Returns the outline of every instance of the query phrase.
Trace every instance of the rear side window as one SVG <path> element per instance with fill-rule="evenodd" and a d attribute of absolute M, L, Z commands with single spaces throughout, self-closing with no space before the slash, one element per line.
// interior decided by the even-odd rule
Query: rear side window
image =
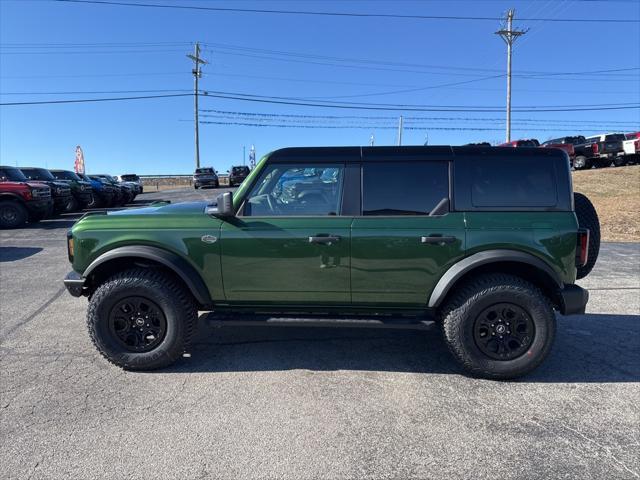
<path fill-rule="evenodd" d="M 486 208 L 494 210 L 504 207 L 509 209 L 520 208 L 526 209 L 532 207 L 543 208 L 556 206 L 558 202 L 555 169 L 551 158 L 533 156 L 528 158 L 520 157 L 485 158 L 469 159 L 459 166 L 465 168 L 470 190 L 470 201 L 472 209 L 479 209 Z"/>
<path fill-rule="evenodd" d="M 428 215 L 438 204 L 444 198 L 449 198 L 449 188 L 448 162 L 371 162 L 363 164 L 363 215 L 372 216 Z"/>
<path fill-rule="evenodd" d="M 605 137 L 605 141 L 610 142 L 614 141 L 618 141 L 625 140 L 625 135 L 623 134 L 613 134 L 609 135 L 606 135 Z"/>

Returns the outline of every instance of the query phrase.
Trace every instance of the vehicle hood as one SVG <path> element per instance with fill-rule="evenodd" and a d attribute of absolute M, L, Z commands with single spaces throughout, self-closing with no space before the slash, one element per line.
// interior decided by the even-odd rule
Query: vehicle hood
<path fill-rule="evenodd" d="M 124 210 L 108 212 L 107 216 L 124 216 L 171 215 L 176 215 L 180 216 L 187 215 L 203 215 L 207 206 L 207 202 L 200 201 L 202 202 L 190 202 L 171 204 L 170 203 L 158 202 L 147 207 L 137 208 L 133 208 Z"/>
<path fill-rule="evenodd" d="M 42 182 L 32 181 L 27 181 L 29 182 L 24 182 L 28 185 L 33 188 L 43 188 L 45 187 L 50 188 L 46 183 Z"/>

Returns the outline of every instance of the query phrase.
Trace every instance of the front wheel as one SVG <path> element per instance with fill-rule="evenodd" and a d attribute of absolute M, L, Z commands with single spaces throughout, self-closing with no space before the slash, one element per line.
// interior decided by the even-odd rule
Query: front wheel
<path fill-rule="evenodd" d="M 100 285 L 91 296 L 88 309 L 87 322 L 90 336 L 98 351 L 110 362 L 126 370 L 152 370 L 166 367 L 180 358 L 187 348 L 197 321 L 197 309 L 193 298 L 186 288 L 173 278 L 158 270 L 137 268 L 116 274 Z"/>
<path fill-rule="evenodd" d="M 28 216 L 28 211 L 21 203 L 11 200 L 4 200 L 0 202 L 0 228 L 15 228 L 21 226 L 27 222 Z"/>
<path fill-rule="evenodd" d="M 486 274 L 472 279 L 457 289 L 441 310 L 442 328 L 445 340 L 452 354 L 469 373 L 475 376 L 491 379 L 509 379 L 523 376 L 538 367 L 549 353 L 555 337 L 556 323 L 555 315 L 548 299 L 537 287 L 518 277 L 505 274 Z"/>

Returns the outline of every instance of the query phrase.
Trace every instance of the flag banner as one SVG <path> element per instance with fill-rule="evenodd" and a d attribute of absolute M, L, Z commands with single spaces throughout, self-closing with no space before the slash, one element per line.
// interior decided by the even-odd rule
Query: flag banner
<path fill-rule="evenodd" d="M 84 174 L 85 172 L 85 165 L 84 156 L 82 148 L 78 145 L 76 148 L 75 157 L 75 164 L 74 169 L 76 173 L 79 173 Z"/>

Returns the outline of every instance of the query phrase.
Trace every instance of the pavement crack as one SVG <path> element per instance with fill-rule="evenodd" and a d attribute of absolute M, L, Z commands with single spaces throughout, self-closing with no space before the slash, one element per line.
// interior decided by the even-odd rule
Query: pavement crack
<path fill-rule="evenodd" d="M 28 323 L 49 307 L 50 305 L 62 295 L 65 290 L 65 287 L 61 287 L 57 292 L 42 305 L 32 313 L 19 321 L 11 327 L 7 329 L 4 333 L 0 338 L 1 340 L 5 340 L 15 331 Z"/>

